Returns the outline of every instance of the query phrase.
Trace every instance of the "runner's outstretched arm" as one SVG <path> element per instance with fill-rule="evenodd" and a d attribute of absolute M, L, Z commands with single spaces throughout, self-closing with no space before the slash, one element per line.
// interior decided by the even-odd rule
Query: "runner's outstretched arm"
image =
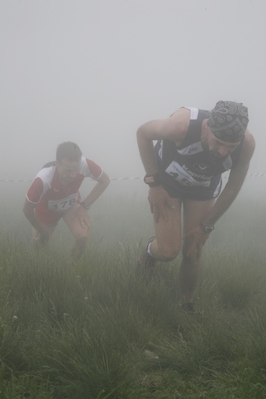
<path fill-rule="evenodd" d="M 88 206 L 88 207 L 92 205 L 100 196 L 106 189 L 110 183 L 110 180 L 108 176 L 104 171 L 99 179 L 98 179 L 96 184 L 91 191 L 87 197 L 83 200 Z"/>
<path fill-rule="evenodd" d="M 237 196 L 243 184 L 247 174 L 249 167 L 250 161 L 253 155 L 255 148 L 255 142 L 254 138 L 249 131 L 247 131 L 240 156 L 239 161 L 236 167 L 231 170 L 228 181 L 224 189 L 215 204 L 211 211 L 207 216 L 202 222 L 205 225 L 209 226 L 213 226 L 217 221 L 226 211 L 231 205 Z"/>

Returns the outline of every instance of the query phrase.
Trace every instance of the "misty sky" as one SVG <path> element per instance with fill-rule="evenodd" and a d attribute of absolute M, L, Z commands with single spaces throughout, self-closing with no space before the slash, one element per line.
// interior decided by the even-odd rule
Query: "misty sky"
<path fill-rule="evenodd" d="M 265 153 L 266 59 L 264 49 L 266 4 L 264 0 L 0 0 L 0 46 L 1 50 L 0 75 L 0 121 L 2 142 L 0 179 L 32 179 L 44 163 L 54 159 L 56 146 L 61 142 L 70 140 L 78 143 L 84 155 L 98 162 L 111 177 L 128 176 L 143 176 L 144 172 L 138 153 L 135 133 L 139 125 L 151 119 L 165 118 L 182 105 L 211 109 L 219 99 L 243 102 L 249 109 L 250 122 L 249 127 L 257 142 L 257 149 L 250 168 L 250 172 L 266 172 Z"/>

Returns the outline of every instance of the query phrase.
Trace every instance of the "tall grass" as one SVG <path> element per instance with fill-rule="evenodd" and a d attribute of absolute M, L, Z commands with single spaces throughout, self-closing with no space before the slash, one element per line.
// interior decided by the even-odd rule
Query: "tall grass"
<path fill-rule="evenodd" d="M 67 248 L 71 238 L 62 225 L 58 230 L 49 249 L 34 252 L 23 234 L 30 229 L 26 223 L 17 230 L 1 229 L 0 241 L 0 398 L 64 399 L 187 398 L 249 399 L 266 397 L 266 342 L 265 247 L 261 243 L 262 220 L 253 227 L 256 211 L 244 220 L 233 217 L 234 210 L 217 226 L 215 234 L 206 245 L 204 257 L 204 269 L 196 297 L 197 315 L 183 313 L 179 308 L 178 273 L 180 258 L 168 264 L 158 264 L 153 280 L 149 282 L 135 275 L 135 262 L 152 230 L 147 204 L 121 199 L 121 203 L 108 203 L 109 214 L 101 222 L 103 201 L 91 216 L 92 222 L 91 239 L 84 257 L 74 264 L 70 262 Z M 235 239 L 236 232 L 224 234 L 228 222 L 237 228 L 240 240 Z M 252 236 L 243 233 L 247 222 L 252 232 Z"/>

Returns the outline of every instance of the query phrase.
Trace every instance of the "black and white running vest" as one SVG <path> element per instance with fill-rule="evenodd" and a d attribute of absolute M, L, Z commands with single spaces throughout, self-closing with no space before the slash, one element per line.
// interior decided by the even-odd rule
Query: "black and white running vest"
<path fill-rule="evenodd" d="M 243 140 L 233 153 L 222 159 L 214 159 L 209 152 L 203 150 L 201 143 L 201 130 L 203 120 L 209 117 L 209 111 L 193 108 L 189 108 L 191 113 L 189 128 L 186 136 L 180 147 L 177 147 L 173 141 L 167 140 L 159 140 L 155 146 L 155 154 L 158 164 L 160 174 L 164 187 L 168 192 L 171 197 L 184 197 L 190 199 L 201 200 L 205 200 L 217 197 L 220 192 L 222 184 L 221 174 L 235 167 L 238 161 L 242 146 Z"/>

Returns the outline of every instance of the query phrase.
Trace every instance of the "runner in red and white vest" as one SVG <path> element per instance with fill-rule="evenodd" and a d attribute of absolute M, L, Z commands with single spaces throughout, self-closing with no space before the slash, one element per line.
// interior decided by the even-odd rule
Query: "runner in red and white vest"
<path fill-rule="evenodd" d="M 75 242 L 71 252 L 73 258 L 79 258 L 85 249 L 90 225 L 89 216 L 87 212 L 90 207 L 98 198 L 108 186 L 110 182 L 109 178 L 105 172 L 93 161 L 82 156 L 80 148 L 74 142 L 64 142 L 57 147 L 56 156 L 56 161 L 44 165 L 35 178 L 27 193 L 23 210 L 25 215 L 33 227 L 33 237 L 34 243 L 46 244 L 52 235 L 59 220 L 63 218 L 75 238 Z M 87 196 L 82 202 L 79 189 L 85 177 L 90 177 L 98 182 Z"/>

